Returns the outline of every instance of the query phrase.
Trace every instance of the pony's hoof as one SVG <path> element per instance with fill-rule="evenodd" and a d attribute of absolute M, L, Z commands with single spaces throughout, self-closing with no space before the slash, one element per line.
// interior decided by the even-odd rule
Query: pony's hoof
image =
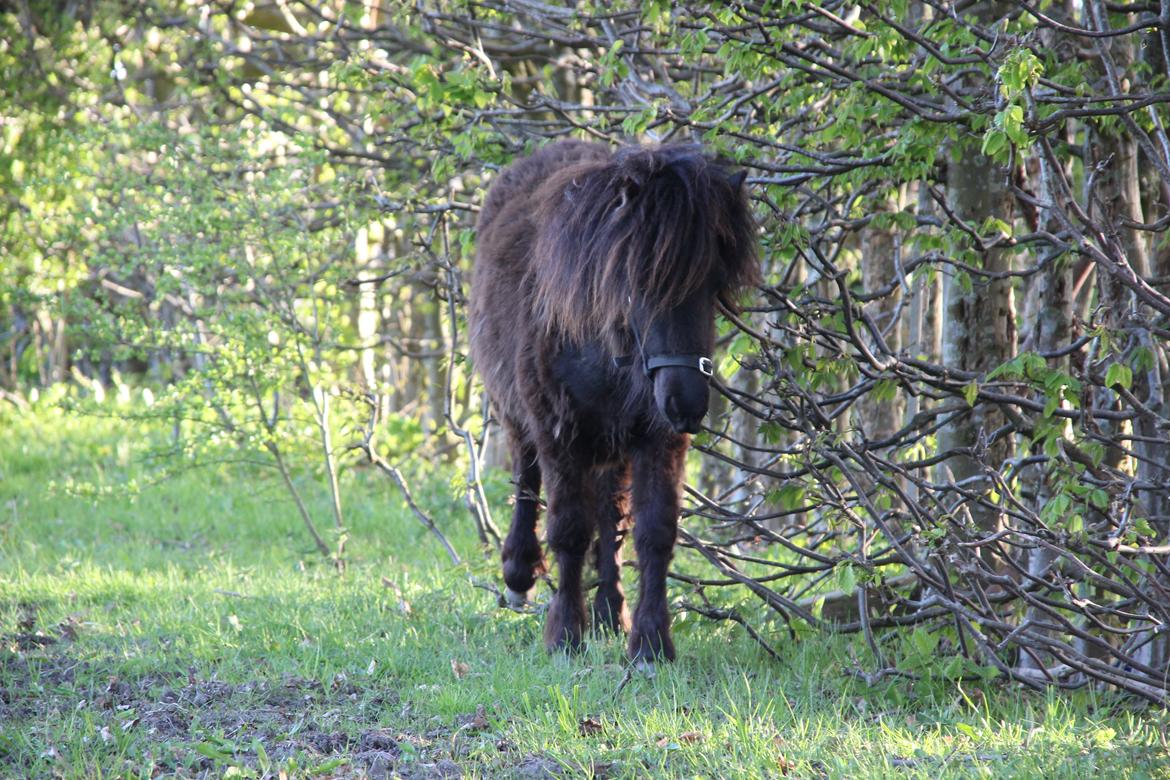
<path fill-rule="evenodd" d="M 546 649 L 549 654 L 553 656 L 574 656 L 583 653 L 586 649 L 586 644 L 582 639 L 571 637 L 563 636 L 555 641 L 546 643 Z"/>
<path fill-rule="evenodd" d="M 628 612 L 623 609 L 616 612 L 610 609 L 600 609 L 595 606 L 592 617 L 592 625 L 595 633 L 602 634 L 622 635 L 629 632 L 630 627 L 630 620 Z"/>
<path fill-rule="evenodd" d="M 664 661 L 674 661 L 676 657 L 675 649 L 668 631 L 643 631 L 640 626 L 636 625 L 631 632 L 628 648 L 628 657 L 637 664 L 644 663 L 654 663 Z"/>
<path fill-rule="evenodd" d="M 560 652 L 573 653 L 579 652 L 584 648 L 583 637 L 585 628 L 584 605 L 580 599 L 566 597 L 562 588 L 554 597 L 550 603 L 546 618 L 544 633 L 545 646 L 550 653 Z"/>
<path fill-rule="evenodd" d="M 509 587 L 505 587 L 505 599 L 509 607 L 516 608 L 520 608 L 526 605 L 529 601 L 527 593 L 523 593 L 516 591 Z"/>

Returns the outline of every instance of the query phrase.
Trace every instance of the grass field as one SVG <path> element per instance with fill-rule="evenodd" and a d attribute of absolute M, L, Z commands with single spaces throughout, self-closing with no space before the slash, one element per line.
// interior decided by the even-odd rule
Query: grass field
<path fill-rule="evenodd" d="M 469 521 L 441 480 L 430 479 L 420 496 L 467 562 L 458 568 L 402 505 L 391 483 L 373 473 L 353 470 L 342 475 L 349 532 L 349 568 L 341 575 L 315 555 L 277 476 L 252 468 L 225 466 L 192 470 L 153 485 L 142 459 L 150 436 L 120 422 L 72 418 L 44 405 L 32 414 L 0 412 L 0 777 L 640 777 L 1170 777 L 1169 716 L 1105 694 L 1037 694 L 1003 686 L 891 678 L 871 687 L 846 672 L 869 657 L 851 637 L 770 637 L 784 658 L 776 663 L 735 625 L 688 615 L 677 631 L 680 660 L 652 676 L 625 673 L 620 640 L 599 637 L 580 658 L 548 657 L 540 647 L 540 616 L 501 610 L 492 594 L 469 581 L 497 579 L 495 560 L 478 549 Z M 307 480 L 304 487 L 325 519 L 325 495 Z"/>

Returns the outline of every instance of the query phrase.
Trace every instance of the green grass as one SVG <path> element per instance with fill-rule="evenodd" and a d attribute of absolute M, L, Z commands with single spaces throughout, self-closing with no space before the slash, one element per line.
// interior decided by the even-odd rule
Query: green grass
<path fill-rule="evenodd" d="M 892 678 L 870 687 L 847 672 L 870 662 L 863 645 L 849 637 L 768 635 L 784 658 L 774 662 L 736 626 L 689 615 L 676 626 L 680 660 L 649 676 L 626 673 L 619 639 L 594 639 L 580 658 L 548 657 L 540 647 L 540 616 L 508 612 L 470 579 L 497 580 L 495 560 L 478 549 L 467 514 L 439 478 L 414 486 L 468 563 L 457 568 L 404 508 L 391 484 L 374 473 L 353 469 L 342 476 L 350 538 L 348 568 L 342 575 L 316 556 L 277 477 L 258 469 L 224 466 L 191 470 L 155 485 L 142 461 L 152 435 L 126 423 L 69 417 L 43 404 L 32 415 L 3 411 L 0 425 L 0 777 L 304 776 L 503 777 L 970 777 L 1170 777 L 1169 716 L 1101 693 L 1038 694 L 1004 686 Z M 328 517 L 322 489 L 306 477 L 302 484 L 320 518 Z"/>

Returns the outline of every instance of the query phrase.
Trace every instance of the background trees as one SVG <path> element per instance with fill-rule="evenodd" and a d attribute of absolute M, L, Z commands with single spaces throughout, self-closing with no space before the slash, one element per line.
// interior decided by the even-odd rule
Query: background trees
<path fill-rule="evenodd" d="M 723 317 L 722 406 L 698 441 L 684 541 L 712 567 L 702 577 L 679 571 L 680 597 L 711 613 L 751 622 L 760 639 L 830 623 L 868 637 L 878 675 L 892 667 L 931 675 L 1002 674 L 1032 685 L 1106 683 L 1156 701 L 1166 701 L 1170 462 L 1166 371 L 1170 143 L 1165 136 L 1170 5 L 1154 3 L 578 3 L 573 6 L 504 0 L 442 3 L 5 5 L 0 66 L 8 90 L 3 151 L 5 253 L 0 273 L 0 382 L 8 393 L 73 379 L 96 394 L 133 376 L 153 389 L 150 412 L 174 427 L 176 448 L 258 458 L 282 470 L 291 490 L 331 490 L 331 474 L 366 452 L 397 463 L 422 453 L 451 460 L 486 541 L 494 530 L 479 481 L 481 460 L 496 458 L 459 333 L 464 280 L 473 251 L 473 214 L 493 173 L 516 154 L 553 137 L 695 141 L 747 168 L 760 223 L 767 281 L 742 314 Z M 305 517 L 327 553 L 343 559 L 344 505 L 338 496 L 332 519 Z"/>

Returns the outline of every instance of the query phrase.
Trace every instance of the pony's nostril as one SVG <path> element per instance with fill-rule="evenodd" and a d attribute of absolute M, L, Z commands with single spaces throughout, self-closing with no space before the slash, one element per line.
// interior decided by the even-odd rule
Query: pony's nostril
<path fill-rule="evenodd" d="M 679 404 L 673 397 L 666 400 L 663 410 L 666 414 L 666 418 L 676 434 L 697 434 L 702 427 L 703 417 L 707 414 L 688 414 L 679 408 Z"/>
<path fill-rule="evenodd" d="M 699 432 L 701 429 L 702 416 L 695 417 L 674 417 L 670 418 L 671 426 L 676 433 L 685 433 L 694 434 Z"/>
<path fill-rule="evenodd" d="M 661 409 L 666 419 L 676 433 L 697 433 L 701 428 L 702 421 L 706 415 L 707 409 L 704 403 L 701 409 L 692 404 L 687 404 L 675 394 L 665 396 Z"/>

